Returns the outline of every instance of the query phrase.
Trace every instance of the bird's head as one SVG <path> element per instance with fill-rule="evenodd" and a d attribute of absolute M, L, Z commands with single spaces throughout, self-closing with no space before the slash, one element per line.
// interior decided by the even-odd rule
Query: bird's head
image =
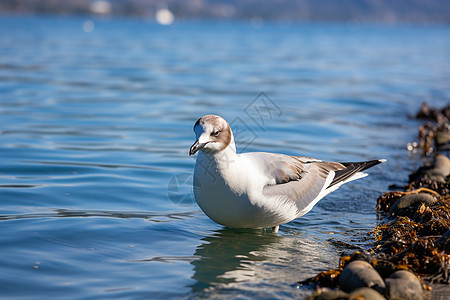
<path fill-rule="evenodd" d="M 230 144 L 234 145 L 234 140 L 233 135 L 231 129 L 229 125 L 222 117 L 215 115 L 207 115 L 200 118 L 195 124 L 193 129 L 196 135 L 196 140 L 194 144 L 190 147 L 189 155 L 194 155 L 197 151 L 202 150 L 204 153 L 213 154 L 217 153 L 227 148 Z"/>

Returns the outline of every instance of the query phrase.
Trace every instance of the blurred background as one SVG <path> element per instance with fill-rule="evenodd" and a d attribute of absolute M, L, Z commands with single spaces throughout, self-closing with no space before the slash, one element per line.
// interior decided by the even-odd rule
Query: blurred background
<path fill-rule="evenodd" d="M 379 222 L 375 212 L 376 198 L 392 184 L 405 185 L 409 174 L 424 162 L 416 151 L 408 151 L 405 145 L 416 140 L 418 123 L 413 117 L 424 100 L 439 108 L 450 100 L 450 2 L 445 0 L 239 1 L 113 1 L 1 0 L 0 5 L 0 233 L 0 297 L 9 298 L 147 298 L 242 298 L 281 299 L 304 298 L 314 291 L 297 287 L 294 283 L 336 266 L 342 253 L 348 250 L 344 243 L 365 247 L 374 239 L 369 233 Z M 269 151 L 336 161 L 353 161 L 386 158 L 388 162 L 369 170 L 370 176 L 346 185 L 319 202 L 308 214 L 281 227 L 277 235 L 261 230 L 233 230 L 211 222 L 198 208 L 192 194 L 192 175 L 195 159 L 187 154 L 195 138 L 192 128 L 197 119 L 206 114 L 219 114 L 229 121 L 235 133 L 238 151 Z"/>
<path fill-rule="evenodd" d="M 0 4 L 0 12 L 7 13 L 78 15 L 92 15 L 129 16 L 153 19 L 161 9 L 168 9 L 176 19 L 210 19 L 233 20 L 253 20 L 258 23 L 264 20 L 277 21 L 335 21 L 354 22 L 361 21 L 366 22 L 389 23 L 389 24 L 406 22 L 411 23 L 448 23 L 450 19 L 450 4 L 444 0 L 399 0 L 394 2 L 386 0 L 344 0 L 340 1 L 326 0 L 315 1 L 311 0 L 291 1 L 285 0 L 267 1 L 247 0 L 243 1 L 235 0 L 231 1 L 209 0 L 169 0 L 165 1 L 147 0 L 79 0 L 58 1 L 52 0 L 3 0 Z"/>

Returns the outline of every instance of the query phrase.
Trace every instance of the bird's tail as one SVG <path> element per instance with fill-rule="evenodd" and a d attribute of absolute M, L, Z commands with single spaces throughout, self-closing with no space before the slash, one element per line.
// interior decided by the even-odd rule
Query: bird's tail
<path fill-rule="evenodd" d="M 381 163 L 386 162 L 386 159 L 377 159 L 379 160 L 374 160 L 362 162 L 352 162 L 340 163 L 346 167 L 340 170 L 335 171 L 335 176 L 333 180 L 328 187 L 331 187 L 337 184 L 354 180 L 367 176 L 367 174 L 362 172 L 363 171 L 376 165 Z"/>

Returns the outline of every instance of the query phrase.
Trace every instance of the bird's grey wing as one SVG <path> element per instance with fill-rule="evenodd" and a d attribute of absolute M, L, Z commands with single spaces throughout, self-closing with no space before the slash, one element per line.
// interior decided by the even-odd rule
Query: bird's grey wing
<path fill-rule="evenodd" d="M 284 156 L 280 156 L 275 162 L 275 166 L 272 172 L 275 177 L 275 184 L 268 184 L 263 189 L 263 194 L 268 197 L 284 201 L 288 201 L 295 204 L 300 215 L 308 211 L 324 196 L 337 188 L 343 183 L 350 179 L 361 172 L 386 160 L 375 160 L 363 162 L 349 163 L 325 162 L 304 157 Z"/>
<path fill-rule="evenodd" d="M 267 175 L 270 180 L 270 184 L 280 184 L 298 180 L 302 178 L 307 172 L 305 167 L 305 163 L 308 164 L 312 162 L 318 162 L 320 161 L 313 158 L 298 156 L 290 156 L 282 154 L 259 152 L 254 153 L 248 153 L 242 154 L 247 156 L 256 161 L 258 165 L 264 166 L 263 173 Z"/>
<path fill-rule="evenodd" d="M 295 203 L 299 213 L 308 208 L 311 209 L 314 204 L 320 199 L 319 197 L 322 191 L 326 189 L 330 184 L 334 177 L 335 176 L 329 176 L 331 171 L 334 171 L 343 168 L 344 166 L 338 163 L 320 162 L 306 162 L 302 164 L 303 172 L 301 172 L 299 178 L 287 181 L 281 181 L 276 184 L 266 185 L 263 189 L 263 194 L 270 198 L 275 198 Z"/>

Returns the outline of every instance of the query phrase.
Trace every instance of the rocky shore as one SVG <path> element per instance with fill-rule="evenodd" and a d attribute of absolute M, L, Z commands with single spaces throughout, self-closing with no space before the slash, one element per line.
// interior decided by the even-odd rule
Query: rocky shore
<path fill-rule="evenodd" d="M 323 272 L 314 277 L 298 283 L 300 287 L 310 287 L 316 289 L 310 299 L 446 299 L 450 293 L 450 170 L 449 152 L 450 148 L 450 104 L 441 109 L 430 108 L 425 102 L 415 117 L 426 122 L 419 127 L 419 137 L 417 142 L 408 145 L 408 150 L 422 152 L 425 158 L 425 164 L 410 175 L 407 186 L 398 186 L 394 184 L 389 187 L 393 190 L 378 197 L 377 210 L 383 222 L 371 232 L 375 241 L 363 249 L 341 257 L 338 268 Z"/>

